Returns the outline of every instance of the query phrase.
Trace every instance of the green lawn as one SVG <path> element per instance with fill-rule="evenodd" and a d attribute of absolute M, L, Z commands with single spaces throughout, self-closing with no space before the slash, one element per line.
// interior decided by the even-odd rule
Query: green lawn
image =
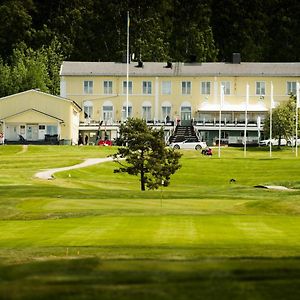
<path fill-rule="evenodd" d="M 221 158 L 217 158 L 217 148 L 212 158 L 205 157 L 196 151 L 185 151 L 181 161 L 182 167 L 172 178 L 170 186 L 156 191 L 139 191 L 139 178 L 113 172 L 115 166 L 113 162 L 55 174 L 55 180 L 43 180 L 35 178 L 34 174 L 40 170 L 71 165 L 81 162 L 84 158 L 105 157 L 114 153 L 117 149 L 108 147 L 32 146 L 24 149 L 20 146 L 0 146 L 0 299 L 239 299 L 300 299 L 300 182 L 300 161 L 291 148 L 275 149 L 270 160 L 268 148 L 250 148 L 245 159 L 243 149 L 222 148 Z M 257 185 L 282 185 L 292 189 L 287 191 L 270 190 L 253 187 Z M 236 179 L 235 183 L 228 182 L 232 178 Z"/>

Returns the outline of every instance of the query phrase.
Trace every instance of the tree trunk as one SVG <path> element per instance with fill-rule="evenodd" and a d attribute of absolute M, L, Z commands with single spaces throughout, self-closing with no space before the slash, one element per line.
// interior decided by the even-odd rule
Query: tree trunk
<path fill-rule="evenodd" d="M 141 183 L 141 191 L 145 191 L 145 183 L 144 172 L 142 169 L 141 174 L 141 179 L 140 177 Z"/>

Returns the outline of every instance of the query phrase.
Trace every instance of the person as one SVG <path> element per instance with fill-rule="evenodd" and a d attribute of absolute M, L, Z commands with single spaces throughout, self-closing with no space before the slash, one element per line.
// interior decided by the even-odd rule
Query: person
<path fill-rule="evenodd" d="M 202 150 L 201 153 L 204 155 L 208 156 L 212 156 L 212 150 L 209 146 L 208 148 Z"/>
<path fill-rule="evenodd" d="M 78 145 L 83 145 L 83 138 L 81 134 L 79 136 Z"/>
<path fill-rule="evenodd" d="M 210 148 L 207 149 L 207 154 L 205 155 L 212 156 L 212 149 Z"/>
<path fill-rule="evenodd" d="M 85 145 L 89 144 L 88 143 L 88 135 L 86 135 L 85 138 Z"/>

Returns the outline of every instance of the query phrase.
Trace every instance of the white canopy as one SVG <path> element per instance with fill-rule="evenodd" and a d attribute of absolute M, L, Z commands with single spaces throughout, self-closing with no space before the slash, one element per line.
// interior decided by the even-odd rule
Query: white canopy
<path fill-rule="evenodd" d="M 246 109 L 246 103 L 236 104 L 232 104 L 224 102 L 221 108 L 222 111 L 245 111 Z M 219 111 L 220 109 L 220 104 L 218 103 L 203 103 L 199 105 L 198 110 L 199 111 Z M 268 111 L 268 109 L 265 105 L 264 103 L 259 103 L 255 104 L 248 104 L 247 109 L 247 111 L 252 112 L 257 112 Z"/>

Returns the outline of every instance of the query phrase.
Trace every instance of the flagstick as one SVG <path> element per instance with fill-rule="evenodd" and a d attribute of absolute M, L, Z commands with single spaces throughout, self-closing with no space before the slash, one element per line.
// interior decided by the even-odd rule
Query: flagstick
<path fill-rule="evenodd" d="M 270 102 L 271 100 L 270 111 L 270 146 L 269 144 L 270 148 L 270 159 L 272 156 L 272 112 L 274 99 L 273 98 L 273 84 L 271 81 L 271 98 Z"/>
<path fill-rule="evenodd" d="M 300 86 L 298 81 L 296 87 L 297 88 L 296 95 L 296 136 L 295 134 L 296 143 L 295 147 L 296 151 L 296 157 L 298 157 L 298 112 L 300 101 Z"/>
<path fill-rule="evenodd" d="M 220 101 L 219 118 L 219 133 L 218 150 L 218 156 L 220 159 L 221 155 L 221 113 L 222 105 L 224 97 L 224 88 L 222 84 L 220 87 Z"/>
<path fill-rule="evenodd" d="M 247 128 L 248 120 L 247 113 L 248 109 L 249 95 L 249 85 L 247 82 L 246 89 L 246 99 L 245 116 L 245 120 L 244 137 L 244 157 L 246 157 L 247 140 Z"/>
<path fill-rule="evenodd" d="M 126 119 L 128 119 L 129 115 L 129 11 L 127 11 L 127 50 L 126 67 L 127 71 L 126 72 Z"/>

